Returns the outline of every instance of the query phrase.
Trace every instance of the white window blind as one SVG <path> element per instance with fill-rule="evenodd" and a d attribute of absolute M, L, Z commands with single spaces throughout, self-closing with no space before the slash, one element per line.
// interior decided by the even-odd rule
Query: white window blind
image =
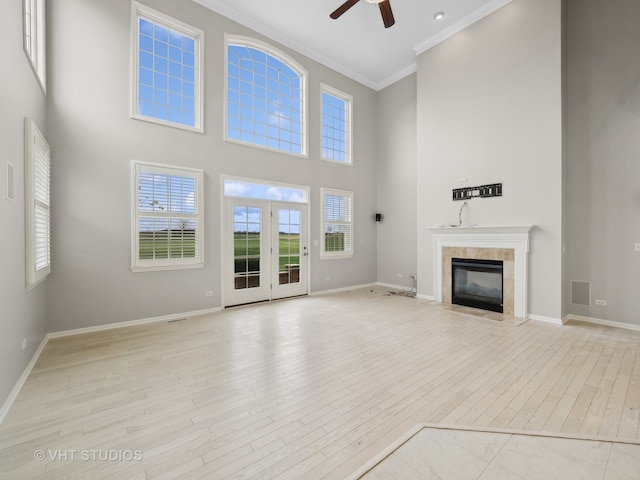
<path fill-rule="evenodd" d="M 45 27 L 45 0 L 23 0 L 23 47 L 42 89 L 46 92 L 46 51 L 45 40 L 46 36 Z"/>
<path fill-rule="evenodd" d="M 344 257 L 349 257 L 353 255 L 354 238 L 353 219 L 353 192 L 321 188 L 322 206 L 322 240 L 321 257 L 329 258 Z"/>
<path fill-rule="evenodd" d="M 178 268 L 194 268 L 203 266 L 203 210 L 202 206 L 203 186 L 203 174 L 201 170 L 134 162 L 134 216 L 132 246 L 132 269 L 136 271 Z"/>
<path fill-rule="evenodd" d="M 329 160 L 348 165 L 352 164 L 351 132 L 352 130 L 352 97 L 325 84 L 321 84 L 321 100 L 322 114 L 321 125 L 322 130 L 321 141 L 321 155 L 323 159 Z"/>
<path fill-rule="evenodd" d="M 51 220 L 50 197 L 50 149 L 46 141 L 33 121 L 27 117 L 25 121 L 25 181 L 27 238 L 26 283 L 29 290 L 45 279 L 51 270 Z"/>

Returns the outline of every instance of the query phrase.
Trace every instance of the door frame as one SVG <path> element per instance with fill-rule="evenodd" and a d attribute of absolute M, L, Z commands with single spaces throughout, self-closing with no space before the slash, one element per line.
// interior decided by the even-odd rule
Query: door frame
<path fill-rule="evenodd" d="M 289 203 L 300 206 L 306 212 L 306 226 L 305 231 L 308 248 L 307 273 L 306 271 L 307 296 L 310 292 L 311 280 L 311 225 L 310 190 L 309 186 L 269 181 L 261 179 L 250 178 L 221 174 L 220 179 L 220 273 L 220 288 L 221 308 L 225 309 L 228 305 L 229 299 L 229 285 L 226 281 L 233 273 L 233 268 L 229 267 L 227 252 L 229 245 L 228 228 L 234 228 L 227 223 L 227 202 L 234 198 L 238 198 L 244 201 L 249 200 L 271 203 Z M 277 188 L 299 190 L 302 195 L 302 201 L 289 201 L 277 198 L 263 198 L 254 196 L 232 195 L 225 195 L 225 182 L 244 183 L 261 187 L 273 187 Z M 271 236 L 271 224 L 272 220 L 270 213 L 267 219 L 269 236 Z M 269 254 L 270 282 L 273 275 L 271 263 L 273 255 Z M 270 288 L 267 301 L 273 300 Z M 268 242 L 272 242 L 271 237 Z"/>

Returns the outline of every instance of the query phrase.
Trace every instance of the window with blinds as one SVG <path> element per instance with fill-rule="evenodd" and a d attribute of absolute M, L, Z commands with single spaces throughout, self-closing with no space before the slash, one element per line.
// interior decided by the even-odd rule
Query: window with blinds
<path fill-rule="evenodd" d="M 132 92 L 132 116 L 135 118 L 202 132 L 202 72 L 201 63 L 204 32 L 133 1 L 134 48 Z"/>
<path fill-rule="evenodd" d="M 322 234 L 321 258 L 340 258 L 351 257 L 353 254 L 354 238 L 353 225 L 353 192 L 321 188 L 322 208 Z"/>
<path fill-rule="evenodd" d="M 38 81 L 44 92 L 46 92 L 46 71 L 45 20 L 45 0 L 23 0 L 23 47 L 25 52 L 36 75 Z"/>
<path fill-rule="evenodd" d="M 25 121 L 25 184 L 26 206 L 26 232 L 27 236 L 26 255 L 26 283 L 28 291 L 45 279 L 51 271 L 51 217 L 50 194 L 50 148 L 34 122 L 29 117 Z"/>
<path fill-rule="evenodd" d="M 197 268 L 203 266 L 203 200 L 203 171 L 197 169 L 133 162 L 134 188 L 134 216 L 132 247 L 132 269 L 136 271 L 186 268 Z"/>
<path fill-rule="evenodd" d="M 333 161 L 347 165 L 352 165 L 351 140 L 351 121 L 352 97 L 325 84 L 321 84 L 321 103 L 322 111 L 321 115 L 322 129 L 322 134 L 321 155 L 322 159 Z"/>

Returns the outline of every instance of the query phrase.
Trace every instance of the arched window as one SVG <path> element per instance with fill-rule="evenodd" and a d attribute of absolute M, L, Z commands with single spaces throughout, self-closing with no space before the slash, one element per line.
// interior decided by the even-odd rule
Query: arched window
<path fill-rule="evenodd" d="M 299 155 L 306 155 L 305 123 L 306 71 L 292 59 L 280 52 L 258 41 L 244 37 L 227 37 L 226 139 L 246 143 Z"/>

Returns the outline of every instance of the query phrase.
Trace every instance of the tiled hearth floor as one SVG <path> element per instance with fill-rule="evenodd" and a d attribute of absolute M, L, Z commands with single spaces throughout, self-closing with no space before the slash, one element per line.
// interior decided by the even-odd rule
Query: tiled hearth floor
<path fill-rule="evenodd" d="M 432 479 L 455 480 L 634 480 L 640 479 L 640 445 L 614 442 L 511 433 L 496 431 L 473 431 L 454 428 L 424 427 L 384 457 L 363 476 L 356 476 L 362 480 L 428 480 Z"/>
<path fill-rule="evenodd" d="M 503 318 L 483 318 L 470 311 L 395 295 L 382 288 L 370 288 L 242 307 L 171 323 L 161 322 L 50 339 L 0 428 L 0 478 L 13 480 L 88 479 L 180 480 L 203 479 L 346 479 L 417 425 L 427 424 L 597 437 L 638 442 L 640 421 L 640 332 L 575 322 L 562 326 Z M 84 450 L 101 452 L 105 460 L 79 457 Z M 607 455 L 611 466 L 619 452 L 612 446 Z M 562 464 L 569 468 L 572 457 L 561 457 Z M 134 460 L 127 456 L 134 451 L 142 452 Z M 514 448 L 523 439 L 512 438 Z M 499 448 L 506 453 L 509 441 Z"/>

